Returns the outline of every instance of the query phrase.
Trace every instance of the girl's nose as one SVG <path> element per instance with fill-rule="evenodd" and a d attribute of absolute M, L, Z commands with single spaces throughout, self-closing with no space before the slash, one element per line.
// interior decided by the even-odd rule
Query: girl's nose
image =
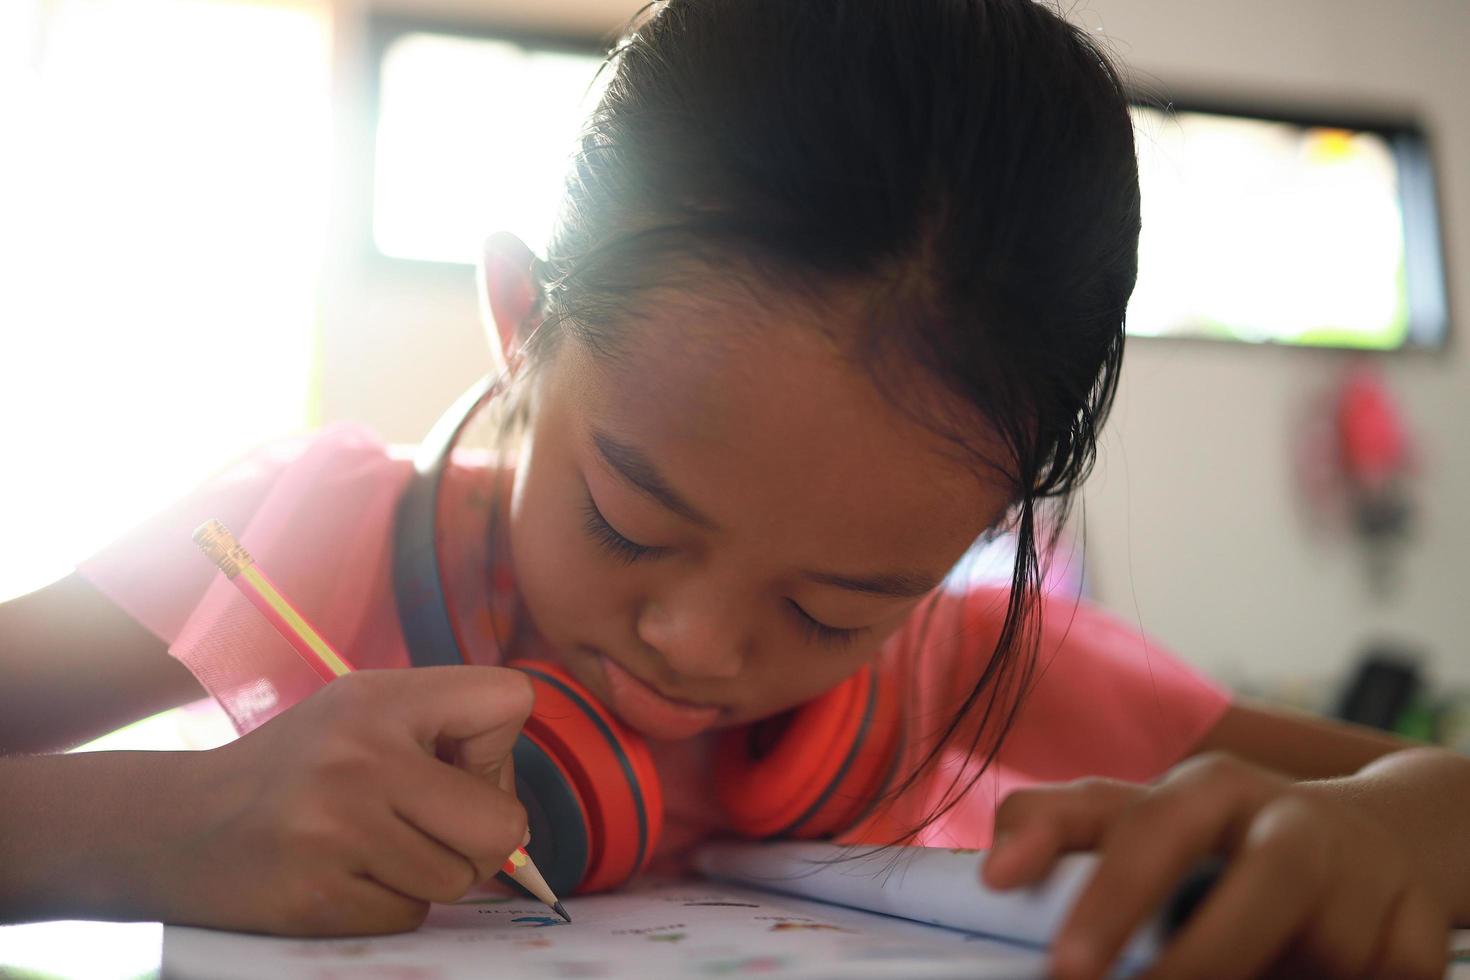
<path fill-rule="evenodd" d="M 744 665 L 745 631 L 741 629 L 732 603 L 723 600 L 716 589 L 701 590 L 686 583 L 684 588 L 675 589 L 645 603 L 639 614 L 636 630 L 641 640 L 658 652 L 672 671 L 686 677 L 729 679 L 740 675 Z"/>

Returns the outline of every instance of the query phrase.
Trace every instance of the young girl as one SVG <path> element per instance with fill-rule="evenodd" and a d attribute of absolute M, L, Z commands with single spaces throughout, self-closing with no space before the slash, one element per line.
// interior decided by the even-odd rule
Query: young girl
<path fill-rule="evenodd" d="M 655 746 L 670 805 L 667 851 L 721 829 L 704 763 L 708 732 L 782 714 L 872 664 L 901 698 L 907 737 L 898 787 L 882 802 L 885 826 L 918 843 L 992 848 L 986 883 L 1008 889 L 1041 877 L 1064 850 L 1097 849 L 1102 859 L 1054 945 L 1057 976 L 1100 976 L 1131 931 L 1202 856 L 1227 860 L 1217 887 L 1157 963 L 1158 975 L 1248 975 L 1271 969 L 1359 976 L 1439 976 L 1450 922 L 1470 922 L 1470 763 L 1372 733 L 1242 705 L 1103 613 L 1041 591 L 1038 541 L 1086 473 L 1118 379 L 1126 304 L 1134 282 L 1140 204 L 1130 122 L 1116 72 L 1087 36 L 1032 0 L 671 0 L 646 17 L 612 59 L 610 85 L 582 140 L 556 236 L 543 261 L 510 236 L 492 238 L 483 261 L 482 297 L 508 364 L 515 465 L 485 479 L 500 567 L 484 579 L 484 635 L 497 638 L 474 666 L 360 672 L 322 688 L 191 548 L 189 530 L 221 517 L 330 639 L 361 667 L 406 666 L 390 583 L 391 521 L 410 468 L 369 435 L 346 427 L 257 454 L 53 586 L 0 609 L 5 669 L 0 746 L 12 752 L 55 749 L 209 689 L 247 733 L 216 751 L 15 757 L 0 763 L 0 915 L 141 918 L 291 934 L 403 930 L 489 876 L 526 834 L 506 759 L 531 703 L 524 675 L 493 665 L 521 655 L 554 659 Z M 1010 588 L 960 588 L 944 576 L 980 535 L 1011 528 L 1019 548 Z"/>

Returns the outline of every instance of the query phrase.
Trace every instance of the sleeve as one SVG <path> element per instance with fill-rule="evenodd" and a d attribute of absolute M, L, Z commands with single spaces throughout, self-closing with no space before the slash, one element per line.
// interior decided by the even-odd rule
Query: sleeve
<path fill-rule="evenodd" d="M 1142 783 L 1157 778 L 1187 755 L 1224 713 L 1231 701 L 1228 691 L 1199 672 L 1159 642 L 1093 604 L 1055 597 L 1046 600 L 1036 676 L 1023 702 L 1002 754 L 1007 768 L 1039 782 L 1056 782 L 1093 774 Z"/>
<path fill-rule="evenodd" d="M 938 593 L 883 649 L 884 676 L 904 693 L 905 743 L 898 771 L 900 780 L 917 771 L 963 708 L 965 699 L 983 679 L 998 695 L 989 713 L 985 693 L 971 706 L 924 772 L 859 833 L 865 841 L 897 839 L 923 825 L 916 842 L 951 847 L 989 847 L 995 808 L 1009 792 L 1025 786 L 1097 775 L 1142 783 L 1157 778 L 1187 754 L 1229 707 L 1230 694 L 1149 637 L 1094 605 L 1055 593 L 1041 599 L 1034 669 L 986 674 L 1004 621 L 1009 592 L 1001 586 Z M 994 764 L 982 771 L 984 756 L 1003 727 L 1007 732 Z M 952 803 L 940 819 L 928 819 L 938 808 Z"/>
<path fill-rule="evenodd" d="M 215 567 L 201 557 L 191 539 L 193 531 L 206 520 L 216 518 L 237 533 L 243 530 L 283 471 L 304 448 L 300 440 L 288 440 L 257 449 L 135 527 L 77 566 L 77 572 L 121 609 L 165 643 L 173 644 L 216 573 Z"/>
<path fill-rule="evenodd" d="M 357 667 L 401 666 L 407 662 L 392 600 L 391 575 L 392 523 L 396 502 L 411 471 L 409 462 L 392 457 L 380 440 L 362 428 L 344 425 L 328 427 L 311 438 L 280 443 L 255 452 L 79 566 L 78 572 L 141 624 L 159 636 L 224 708 L 240 732 L 248 731 L 319 688 L 321 680 L 245 598 L 196 550 L 192 530 L 211 517 L 222 520 L 297 608 Z"/>

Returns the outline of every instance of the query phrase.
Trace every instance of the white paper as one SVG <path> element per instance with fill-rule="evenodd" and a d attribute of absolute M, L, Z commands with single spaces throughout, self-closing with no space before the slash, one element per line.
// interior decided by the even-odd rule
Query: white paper
<path fill-rule="evenodd" d="M 921 847 L 855 848 L 819 842 L 720 842 L 704 845 L 696 851 L 694 865 L 701 873 L 719 879 L 1041 947 L 1048 947 L 1096 862 L 1095 856 L 1078 854 L 1061 857 L 1053 873 L 1041 885 L 997 893 L 981 884 L 980 873 L 985 854 L 976 850 Z M 1130 965 L 1145 963 L 1156 954 L 1160 930 L 1156 920 L 1141 928 L 1121 957 Z"/>
<path fill-rule="evenodd" d="M 426 924 L 414 933 L 355 939 L 285 939 L 173 926 L 164 929 L 162 976 L 206 980 L 387 977 L 423 980 L 482 977 L 548 978 L 783 977 L 816 978 L 1032 978 L 1044 976 L 1044 956 L 1034 950 L 902 920 L 739 887 L 700 881 L 644 882 L 618 893 L 565 900 L 574 923 L 562 925 L 545 906 L 517 898 L 434 907 Z"/>

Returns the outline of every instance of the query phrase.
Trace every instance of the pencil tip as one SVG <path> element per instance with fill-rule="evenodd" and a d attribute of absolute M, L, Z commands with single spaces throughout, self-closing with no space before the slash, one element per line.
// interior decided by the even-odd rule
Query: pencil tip
<path fill-rule="evenodd" d="M 568 923 L 572 921 L 569 915 L 566 911 L 561 902 L 557 901 L 552 906 L 553 910 Z"/>

